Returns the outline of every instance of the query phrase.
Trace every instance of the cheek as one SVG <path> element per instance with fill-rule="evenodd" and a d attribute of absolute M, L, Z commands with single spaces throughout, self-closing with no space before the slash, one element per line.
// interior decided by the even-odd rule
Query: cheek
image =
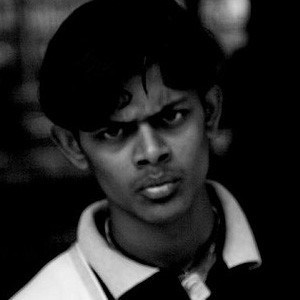
<path fill-rule="evenodd" d="M 109 153 L 99 153 L 95 156 L 90 159 L 90 164 L 97 179 L 101 187 L 107 195 L 111 195 L 116 193 L 120 193 L 120 190 L 123 190 L 126 185 L 126 181 L 130 176 L 128 163 L 128 159 L 124 158 L 124 155 L 113 155 Z"/>
<path fill-rule="evenodd" d="M 208 140 L 203 129 L 202 125 L 197 123 L 193 126 L 189 127 L 185 133 L 180 140 L 175 141 L 173 145 L 173 149 L 175 149 L 175 155 L 182 165 L 184 165 L 192 169 L 202 167 L 200 166 L 205 165 L 208 159 Z"/>

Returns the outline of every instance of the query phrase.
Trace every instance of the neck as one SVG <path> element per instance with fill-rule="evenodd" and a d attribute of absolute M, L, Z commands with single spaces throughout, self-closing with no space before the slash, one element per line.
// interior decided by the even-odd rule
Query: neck
<path fill-rule="evenodd" d="M 211 234 L 213 229 L 214 219 L 212 208 L 209 201 L 200 201 L 194 202 L 197 204 L 182 216 L 171 222 L 167 223 L 146 223 L 142 220 L 128 215 L 121 217 L 122 222 L 119 222 L 118 214 L 112 213 L 111 216 L 112 220 L 111 229 L 113 238 L 119 247 L 130 256 L 147 264 L 163 268 L 183 268 L 191 262 L 197 251 L 201 250 L 201 247 L 205 245 Z M 208 204 L 203 206 L 203 202 Z"/>

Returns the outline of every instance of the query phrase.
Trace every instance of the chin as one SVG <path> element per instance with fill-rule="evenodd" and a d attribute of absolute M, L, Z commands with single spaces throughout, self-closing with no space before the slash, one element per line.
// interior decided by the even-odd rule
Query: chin
<path fill-rule="evenodd" d="M 183 201 L 176 200 L 178 201 L 171 201 L 167 203 L 162 203 L 150 205 L 142 210 L 142 214 L 139 214 L 141 219 L 146 223 L 161 224 L 161 225 L 175 222 L 180 219 L 185 215 L 186 215 L 188 211 L 190 206 L 183 202 Z"/>

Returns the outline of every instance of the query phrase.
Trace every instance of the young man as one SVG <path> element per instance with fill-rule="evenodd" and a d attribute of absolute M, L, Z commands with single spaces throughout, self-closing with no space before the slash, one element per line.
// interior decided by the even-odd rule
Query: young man
<path fill-rule="evenodd" d="M 40 83 L 40 103 L 46 114 L 53 122 L 52 137 L 68 159 L 80 169 L 90 171 L 96 178 L 107 199 L 91 204 L 83 213 L 79 222 L 77 242 L 67 251 L 48 264 L 14 299 L 228 299 L 246 299 L 252 292 L 257 295 L 253 277 L 260 262 L 260 256 L 253 236 L 244 214 L 232 195 L 218 183 L 207 180 L 210 146 L 217 134 L 221 110 L 221 93 L 215 82 L 222 57 L 219 49 L 209 34 L 203 30 L 197 20 L 173 1 L 93 1 L 77 9 L 63 24 L 50 42 L 41 70 Z"/>

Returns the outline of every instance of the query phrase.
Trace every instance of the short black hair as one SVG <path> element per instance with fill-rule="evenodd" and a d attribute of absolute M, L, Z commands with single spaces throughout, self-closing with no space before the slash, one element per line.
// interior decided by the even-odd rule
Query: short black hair
<path fill-rule="evenodd" d="M 169 87 L 180 90 L 194 89 L 204 93 L 215 81 L 218 67 L 222 59 L 222 51 L 210 34 L 202 28 L 199 21 L 191 14 L 182 8 L 173 0 L 118 0 L 100 1 L 95 0 L 84 4 L 75 10 L 61 25 L 50 41 L 40 71 L 39 99 L 41 107 L 45 114 L 53 123 L 70 130 L 92 131 L 98 129 L 107 119 L 116 108 L 123 92 L 122 85 L 135 75 L 144 74 L 151 65 L 158 64 L 160 68 L 164 84 Z"/>

